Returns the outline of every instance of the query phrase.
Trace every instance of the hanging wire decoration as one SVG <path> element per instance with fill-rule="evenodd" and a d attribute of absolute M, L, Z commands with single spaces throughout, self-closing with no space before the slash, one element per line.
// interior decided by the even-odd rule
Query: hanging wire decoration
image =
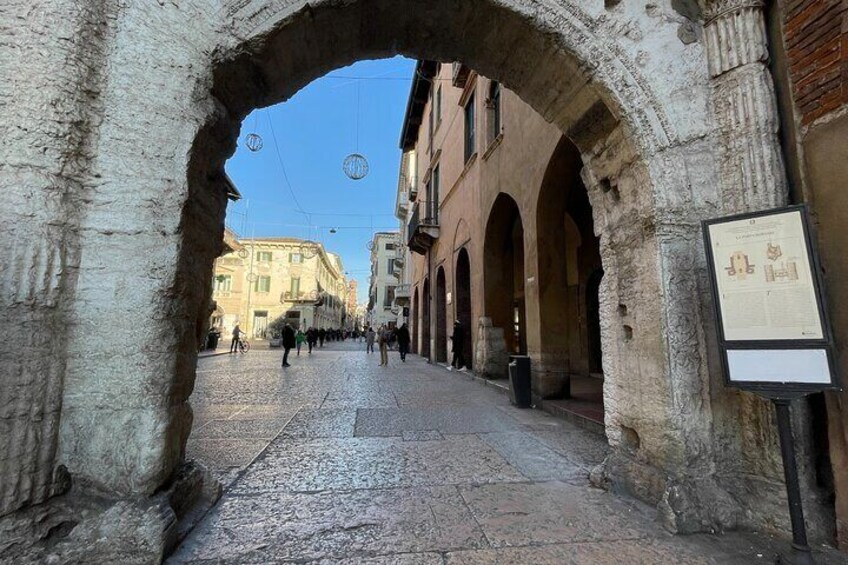
<path fill-rule="evenodd" d="M 346 176 L 353 180 L 360 180 L 364 178 L 368 175 L 370 169 L 366 157 L 359 152 L 359 135 L 360 113 L 360 91 L 361 83 L 357 81 L 356 135 L 356 151 L 346 157 L 343 163 L 343 170 Z"/>
<path fill-rule="evenodd" d="M 369 165 L 367 159 L 362 154 L 354 153 L 348 156 L 347 156 L 343 164 L 343 171 L 351 180 L 360 180 L 366 177 L 369 172 Z"/>
<path fill-rule="evenodd" d="M 246 136 L 245 141 L 247 148 L 252 152 L 257 152 L 261 150 L 264 146 L 264 142 L 261 136 L 257 133 L 258 113 L 258 109 L 255 114 L 253 132 Z"/>

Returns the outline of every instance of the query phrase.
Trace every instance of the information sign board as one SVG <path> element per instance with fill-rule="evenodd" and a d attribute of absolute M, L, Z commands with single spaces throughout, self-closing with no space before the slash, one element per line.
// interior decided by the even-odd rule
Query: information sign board
<path fill-rule="evenodd" d="M 811 240 L 808 213 L 805 206 L 793 206 L 774 210 L 740 215 L 705 221 L 703 229 L 725 376 L 729 385 L 763 393 L 802 394 L 837 387 L 832 355 L 833 343 L 823 296 L 818 258 Z"/>

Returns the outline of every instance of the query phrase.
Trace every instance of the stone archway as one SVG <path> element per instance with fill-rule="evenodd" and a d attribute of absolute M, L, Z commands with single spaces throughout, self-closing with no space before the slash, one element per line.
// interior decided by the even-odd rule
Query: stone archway
<path fill-rule="evenodd" d="M 786 200 L 760 2 L 703 0 L 706 10 L 675 11 L 669 5 L 599 4 L 506 0 L 370 0 L 332 1 L 222 0 L 218 3 L 100 2 L 96 5 L 68 0 L 46 4 L 35 18 L 24 3 L 5 12 L 20 24 L 1 32 L 3 58 L 44 72 L 15 72 L 15 93 L 0 109 L 0 117 L 10 133 L 2 150 L 0 223 L 5 241 L 0 279 L 7 328 L 24 346 L 0 358 L 4 434 L 0 434 L 0 463 L 8 479 L 0 493 L 0 515 L 46 499 L 70 485 L 129 500 L 153 495 L 174 480 L 193 421 L 190 402 L 196 359 L 198 318 L 207 315 L 212 259 L 219 253 L 227 189 L 222 165 L 233 151 L 240 123 L 250 110 L 285 100 L 320 74 L 358 59 L 403 54 L 447 61 L 459 60 L 507 86 L 564 132 L 580 150 L 606 274 L 601 285 L 602 337 L 611 379 L 629 378 L 651 402 L 635 403 L 628 388 L 609 387 L 607 429 L 613 452 L 606 465 L 607 478 L 661 506 L 668 527 L 682 531 L 768 523 L 781 503 L 777 487 L 752 500 L 741 477 L 774 484 L 775 462 L 738 457 L 751 452 L 744 431 L 770 429 L 768 406 L 721 392 L 721 380 L 709 365 L 698 220 L 721 213 L 771 207 Z M 615 308 L 620 303 L 639 324 L 624 346 Z M 429 355 L 429 285 L 424 284 L 422 341 Z M 640 434 L 638 450 L 622 438 L 623 429 Z M 128 311 L 160 313 L 143 320 L 122 315 Z M 742 424 L 733 417 L 744 402 L 749 419 Z"/>

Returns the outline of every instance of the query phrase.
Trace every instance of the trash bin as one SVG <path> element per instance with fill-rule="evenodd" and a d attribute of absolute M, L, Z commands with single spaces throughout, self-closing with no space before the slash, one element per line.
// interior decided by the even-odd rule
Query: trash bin
<path fill-rule="evenodd" d="M 530 357 L 523 355 L 512 355 L 510 358 L 509 369 L 510 395 L 511 403 L 520 408 L 529 408 L 531 405 L 531 380 Z"/>
<path fill-rule="evenodd" d="M 216 350 L 220 336 L 220 333 L 215 331 L 209 331 L 207 338 L 207 350 Z"/>

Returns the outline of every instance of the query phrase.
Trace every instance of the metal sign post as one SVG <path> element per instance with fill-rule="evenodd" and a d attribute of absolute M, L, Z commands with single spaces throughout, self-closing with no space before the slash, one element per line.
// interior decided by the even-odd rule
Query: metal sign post
<path fill-rule="evenodd" d="M 806 534 L 791 425 L 791 401 L 816 392 L 840 389 L 833 362 L 833 336 L 823 295 L 820 264 L 812 240 L 807 206 L 793 206 L 779 209 L 733 216 L 702 222 L 723 371 L 728 386 L 752 392 L 771 400 L 775 406 L 793 536 L 791 552 L 779 558 L 781 563 L 814 564 Z"/>

